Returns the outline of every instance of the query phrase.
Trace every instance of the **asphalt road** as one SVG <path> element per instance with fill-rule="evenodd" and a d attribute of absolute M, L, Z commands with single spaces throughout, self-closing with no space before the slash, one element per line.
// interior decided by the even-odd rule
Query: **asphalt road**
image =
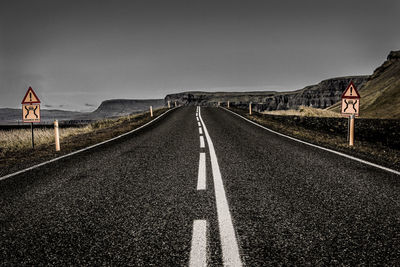
<path fill-rule="evenodd" d="M 154 124 L 136 133 L 94 149 L 55 162 L 0 182 L 0 256 L 2 265 L 68 265 L 181 266 L 207 263 L 211 267 L 226 264 L 253 266 L 286 265 L 400 265 L 400 176 L 270 133 L 222 109 L 216 108 L 202 108 L 197 117 L 195 107 L 183 107 L 171 112 Z M 205 154 L 205 172 L 199 174 L 200 152 Z M 201 177 L 205 178 L 205 187 L 201 186 Z"/>

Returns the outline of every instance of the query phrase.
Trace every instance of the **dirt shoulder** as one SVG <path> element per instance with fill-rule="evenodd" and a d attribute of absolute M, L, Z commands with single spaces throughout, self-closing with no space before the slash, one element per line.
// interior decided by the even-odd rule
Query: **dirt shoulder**
<path fill-rule="evenodd" d="M 154 115 L 151 119 L 149 112 L 143 113 L 132 117 L 128 117 L 117 119 L 99 121 L 91 125 L 93 129 L 89 132 L 69 136 L 61 140 L 61 151 L 56 152 L 54 146 L 55 148 L 54 139 L 52 142 L 35 146 L 35 149 L 29 148 L 24 148 L 18 149 L 1 154 L 0 159 L 0 177 L 35 165 L 72 152 L 99 143 L 135 129 L 155 119 L 167 111 L 167 108 L 154 110 Z"/>
<path fill-rule="evenodd" d="M 357 130 L 355 137 L 355 145 L 352 147 L 348 146 L 347 137 L 347 127 L 346 120 L 343 119 L 344 123 L 342 124 L 343 132 L 338 132 L 335 126 L 329 127 L 329 121 L 322 121 L 330 118 L 312 118 L 315 124 L 322 124 L 327 126 L 323 127 L 314 126 L 312 123 L 302 123 L 298 118 L 287 116 L 274 116 L 253 112 L 250 116 L 246 110 L 235 108 L 230 108 L 230 110 L 244 117 L 273 130 L 304 141 L 338 151 L 390 168 L 400 171 L 400 150 L 398 146 L 397 132 L 384 136 L 384 140 L 380 137 L 375 138 L 373 134 L 366 138 L 368 134 L 366 129 L 359 133 L 360 138 L 357 140 Z M 387 121 L 387 128 L 397 128 L 399 122 L 395 121 Z M 376 131 L 382 131 L 382 128 Z"/>

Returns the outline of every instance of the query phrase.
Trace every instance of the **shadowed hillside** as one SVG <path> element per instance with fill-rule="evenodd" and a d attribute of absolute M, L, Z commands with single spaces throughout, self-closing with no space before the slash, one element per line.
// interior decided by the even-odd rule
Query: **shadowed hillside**
<path fill-rule="evenodd" d="M 392 51 L 388 56 L 386 61 L 379 67 L 373 73 L 363 87 L 359 89 L 361 97 L 360 117 L 377 118 L 400 119 L 400 51 Z M 334 111 L 340 112 L 340 102 L 327 109 Z"/>

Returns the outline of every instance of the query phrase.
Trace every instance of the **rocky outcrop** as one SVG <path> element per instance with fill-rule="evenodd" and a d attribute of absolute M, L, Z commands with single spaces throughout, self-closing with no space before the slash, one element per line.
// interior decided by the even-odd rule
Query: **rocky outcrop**
<path fill-rule="evenodd" d="M 307 106 L 311 106 L 317 108 L 326 108 L 339 101 L 343 92 L 352 80 L 357 88 L 361 88 L 367 80 L 369 76 L 350 76 L 325 80 L 316 85 L 312 85 L 296 91 L 288 92 L 218 92 L 214 93 L 204 92 L 187 92 L 176 94 L 171 94 L 166 96 L 165 101 L 170 101 L 185 105 L 215 105 L 219 102 L 225 102 L 230 101 L 231 105 L 242 106 L 247 106 L 249 102 L 254 103 L 253 108 L 258 111 L 271 110 L 278 110 L 295 109 L 302 105 Z"/>

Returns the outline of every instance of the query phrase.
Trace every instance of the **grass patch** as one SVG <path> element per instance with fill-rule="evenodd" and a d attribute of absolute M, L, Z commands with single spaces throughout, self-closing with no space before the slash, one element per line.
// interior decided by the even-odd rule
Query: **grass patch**
<path fill-rule="evenodd" d="M 277 115 L 286 116 L 295 116 L 316 117 L 341 117 L 341 114 L 330 110 L 314 108 L 306 106 L 300 106 L 298 109 L 294 110 L 283 110 L 265 111 L 261 113 L 264 114 Z"/>

